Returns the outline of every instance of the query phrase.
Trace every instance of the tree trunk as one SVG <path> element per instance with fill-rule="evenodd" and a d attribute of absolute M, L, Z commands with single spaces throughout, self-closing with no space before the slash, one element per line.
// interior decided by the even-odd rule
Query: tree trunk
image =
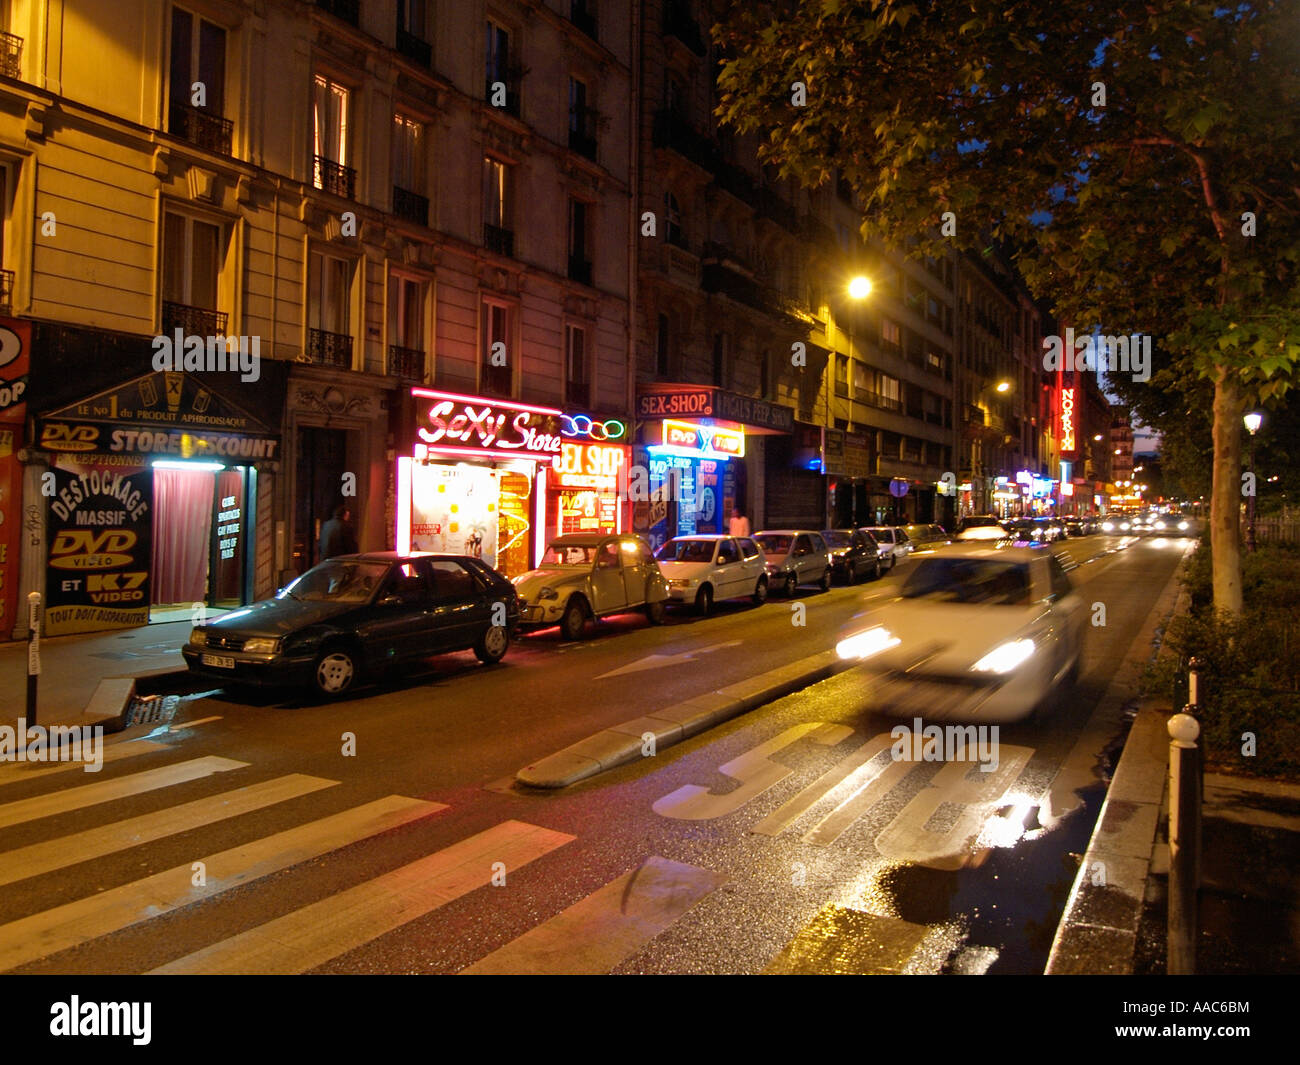
<path fill-rule="evenodd" d="M 1210 525 L 1214 609 L 1240 615 L 1243 606 L 1239 536 L 1240 508 L 1243 499 L 1242 490 L 1241 440 L 1244 400 L 1236 376 L 1225 366 L 1216 370 L 1213 412 L 1213 460 Z"/>

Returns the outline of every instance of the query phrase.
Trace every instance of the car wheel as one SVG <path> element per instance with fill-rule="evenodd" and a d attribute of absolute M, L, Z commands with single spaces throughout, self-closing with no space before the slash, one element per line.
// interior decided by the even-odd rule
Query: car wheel
<path fill-rule="evenodd" d="M 481 662 L 488 664 L 495 664 L 503 658 L 509 648 L 509 632 L 505 626 L 489 626 L 481 635 L 474 648 L 474 652 Z"/>
<path fill-rule="evenodd" d="M 832 584 L 832 573 L 829 566 L 824 572 L 819 584 L 821 591 L 826 592 L 830 591 Z"/>
<path fill-rule="evenodd" d="M 332 698 L 342 696 L 353 688 L 359 679 L 360 671 L 360 657 L 354 649 L 343 645 L 325 649 L 317 658 L 313 668 L 312 681 L 314 689 L 321 695 Z"/>
<path fill-rule="evenodd" d="M 655 625 L 664 624 L 666 610 L 664 601 L 661 600 L 653 603 L 647 603 L 644 609 L 647 618 L 650 623 Z"/>
<path fill-rule="evenodd" d="M 587 606 L 580 598 L 574 597 L 568 603 L 560 622 L 560 629 L 565 639 L 572 641 L 580 640 L 583 636 L 587 619 Z"/>
<path fill-rule="evenodd" d="M 879 558 L 877 558 L 874 563 L 873 575 L 873 579 L 878 580 L 881 578 L 882 572 L 881 566 Z"/>
<path fill-rule="evenodd" d="M 711 612 L 713 595 L 710 586 L 706 585 L 700 588 L 695 599 L 695 613 L 699 616 L 706 616 Z"/>
<path fill-rule="evenodd" d="M 796 594 L 798 582 L 796 575 L 791 573 L 785 577 L 783 587 L 784 594 L 786 598 L 793 598 Z"/>
<path fill-rule="evenodd" d="M 752 597 L 755 604 L 761 605 L 766 602 L 768 595 L 768 583 L 766 577 L 760 577 L 756 584 L 755 591 Z"/>

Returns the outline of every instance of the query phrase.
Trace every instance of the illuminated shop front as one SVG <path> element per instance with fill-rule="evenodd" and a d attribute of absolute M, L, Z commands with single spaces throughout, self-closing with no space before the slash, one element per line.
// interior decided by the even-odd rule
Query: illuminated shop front
<path fill-rule="evenodd" d="M 631 449 L 625 442 L 628 434 L 626 423 L 617 419 L 596 419 L 584 414 L 566 415 L 561 418 L 562 449 L 550 468 L 541 470 L 546 484 L 546 539 L 567 533 L 590 532 L 620 533 L 629 526 L 627 481 L 629 473 Z"/>
<path fill-rule="evenodd" d="M 397 551 L 428 551 L 476 556 L 510 577 L 532 569 L 546 546 L 547 474 L 555 461 L 563 459 L 562 412 L 556 409 L 523 404 L 514 401 L 411 388 L 405 399 L 403 442 L 397 462 L 396 543 Z"/>
<path fill-rule="evenodd" d="M 726 530 L 727 504 L 736 494 L 732 461 L 745 456 L 745 435 L 743 425 L 712 420 L 690 421 L 666 419 L 652 427 L 658 434 L 660 443 L 646 444 L 648 480 L 651 495 L 647 523 L 650 543 L 656 548 L 671 537 L 722 532 Z"/>

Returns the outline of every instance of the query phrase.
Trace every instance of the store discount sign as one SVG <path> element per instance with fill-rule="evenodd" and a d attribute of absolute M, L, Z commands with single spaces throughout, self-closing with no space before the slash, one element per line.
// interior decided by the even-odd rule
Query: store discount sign
<path fill-rule="evenodd" d="M 530 458 L 551 458 L 561 453 L 560 411 L 528 406 L 500 400 L 441 393 L 423 389 L 411 389 L 417 405 L 416 435 L 427 450 L 449 450 L 477 454 L 508 455 Z"/>

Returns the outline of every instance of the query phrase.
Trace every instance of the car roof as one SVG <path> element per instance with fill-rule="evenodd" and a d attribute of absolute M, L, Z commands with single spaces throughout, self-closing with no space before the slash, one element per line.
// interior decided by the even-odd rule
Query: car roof
<path fill-rule="evenodd" d="M 774 535 L 782 535 L 793 536 L 810 533 L 816 535 L 820 535 L 820 530 L 802 529 L 765 529 L 753 534 L 753 536 Z"/>
<path fill-rule="evenodd" d="M 345 560 L 353 561 L 386 562 L 405 561 L 425 558 L 444 559 L 461 559 L 469 556 L 428 552 L 370 551 L 330 557 L 320 561 Z"/>
<path fill-rule="evenodd" d="M 627 540 L 636 541 L 642 538 L 630 533 L 571 533 L 556 537 L 549 541 L 549 546 L 595 546 L 610 540 Z"/>
<path fill-rule="evenodd" d="M 674 537 L 666 542 L 671 542 L 679 540 L 704 540 L 715 541 L 734 538 L 729 534 L 702 534 L 686 534 Z"/>

